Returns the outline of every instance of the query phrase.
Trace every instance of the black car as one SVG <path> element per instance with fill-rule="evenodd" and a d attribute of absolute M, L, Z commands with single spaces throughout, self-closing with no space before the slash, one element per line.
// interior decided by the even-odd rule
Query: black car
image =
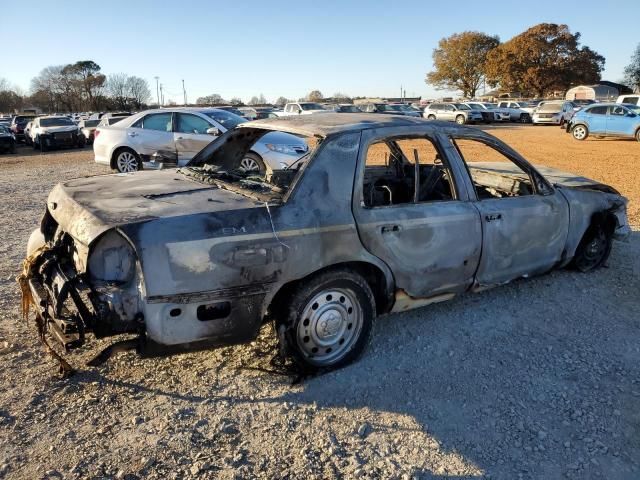
<path fill-rule="evenodd" d="M 13 118 L 10 127 L 11 131 L 14 135 L 17 142 L 25 141 L 24 129 L 27 123 L 38 116 L 34 114 L 21 114 L 23 115 L 18 115 Z"/>
<path fill-rule="evenodd" d="M 16 141 L 14 136 L 12 132 L 4 125 L 0 125 L 0 153 L 15 153 L 16 149 Z"/>

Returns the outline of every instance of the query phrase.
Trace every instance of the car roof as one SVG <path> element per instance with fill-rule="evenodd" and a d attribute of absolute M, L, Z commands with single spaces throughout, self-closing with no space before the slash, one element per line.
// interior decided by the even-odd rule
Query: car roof
<path fill-rule="evenodd" d="M 382 114 L 356 113 L 319 113 L 312 115 L 298 115 L 250 121 L 239 125 L 240 128 L 255 128 L 280 131 L 310 136 L 326 136 L 339 133 L 365 130 L 374 128 L 395 127 L 412 127 L 417 126 L 424 127 L 425 131 L 432 131 L 439 130 L 446 126 L 461 131 L 468 131 L 469 127 L 452 126 L 451 122 L 431 121 L 416 117 Z"/>

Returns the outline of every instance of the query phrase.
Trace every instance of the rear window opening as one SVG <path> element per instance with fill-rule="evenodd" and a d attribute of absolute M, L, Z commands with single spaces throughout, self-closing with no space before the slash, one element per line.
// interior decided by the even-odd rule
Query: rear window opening
<path fill-rule="evenodd" d="M 260 129 L 240 128 L 212 143 L 196 156 L 187 166 L 180 168 L 178 172 L 199 182 L 224 188 L 250 197 L 262 202 L 280 201 L 288 191 L 313 155 L 322 141 L 322 137 L 314 137 Z M 256 152 L 263 152 L 263 158 Z"/>

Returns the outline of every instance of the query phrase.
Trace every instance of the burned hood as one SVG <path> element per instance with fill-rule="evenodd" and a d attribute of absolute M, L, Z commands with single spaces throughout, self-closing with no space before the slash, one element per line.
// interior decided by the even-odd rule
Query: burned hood
<path fill-rule="evenodd" d="M 620 194 L 619 192 L 612 187 L 592 179 L 563 171 L 549 167 L 539 166 L 534 167 L 548 180 L 553 184 L 565 187 L 588 189 L 602 191 L 608 193 Z"/>
<path fill-rule="evenodd" d="M 194 181 L 172 169 L 166 170 L 96 176 L 76 179 L 57 185 L 49 195 L 47 206 L 49 212 L 62 229 L 87 246 L 103 232 L 114 227 L 146 222 L 167 218 L 245 209 L 262 205 L 262 203 L 236 193 Z"/>
<path fill-rule="evenodd" d="M 545 166 L 534 165 L 535 169 L 551 183 L 556 186 L 583 189 L 587 189 L 601 191 L 607 193 L 620 194 L 614 188 L 597 181 L 581 176 Z M 516 165 L 509 162 L 474 162 L 469 164 L 470 168 L 492 171 L 504 175 L 522 176 L 523 172 Z"/>

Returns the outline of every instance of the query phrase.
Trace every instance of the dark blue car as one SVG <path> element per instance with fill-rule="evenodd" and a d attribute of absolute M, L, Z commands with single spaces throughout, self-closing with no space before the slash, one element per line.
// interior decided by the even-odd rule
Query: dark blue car
<path fill-rule="evenodd" d="M 640 106 L 631 104 L 603 103 L 598 103 L 589 106 L 577 112 L 573 117 L 571 121 L 570 130 L 573 136 L 577 140 L 584 140 L 591 134 L 597 136 L 611 136 L 625 138 L 635 138 L 640 142 Z"/>

